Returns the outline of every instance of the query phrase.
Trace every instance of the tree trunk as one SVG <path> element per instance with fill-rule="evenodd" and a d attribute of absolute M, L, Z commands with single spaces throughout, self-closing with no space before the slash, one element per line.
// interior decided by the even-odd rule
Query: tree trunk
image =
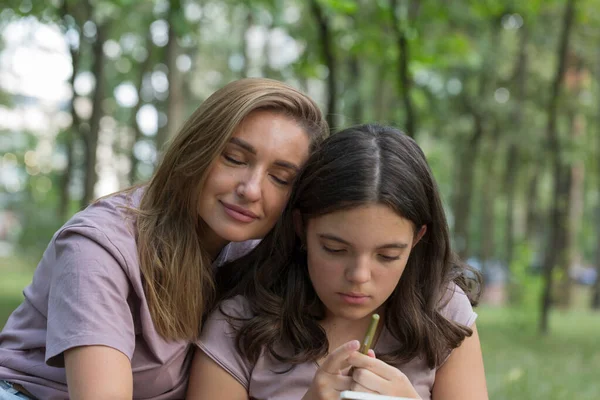
<path fill-rule="evenodd" d="M 246 4 L 247 9 L 247 13 L 245 21 L 245 27 L 242 31 L 241 46 L 241 52 L 243 59 L 243 65 L 242 69 L 240 73 L 241 78 L 245 78 L 249 76 L 250 64 L 250 57 L 248 53 L 248 43 L 246 38 L 248 31 L 253 25 L 254 21 L 252 9 L 250 4 Z"/>
<path fill-rule="evenodd" d="M 136 85 L 137 94 L 138 98 L 138 102 L 132 110 L 131 123 L 134 133 L 129 153 L 130 164 L 129 179 L 130 184 L 135 184 L 138 178 L 137 176 L 137 172 L 139 161 L 135 155 L 134 150 L 136 144 L 142 137 L 142 133 L 139 125 L 137 121 L 137 115 L 143 104 L 142 95 L 143 84 L 145 75 L 150 69 L 152 62 L 152 54 L 154 46 L 150 33 L 148 33 L 146 40 L 146 48 L 148 52 L 146 59 L 142 63 L 139 68 L 139 74 L 137 78 Z"/>
<path fill-rule="evenodd" d="M 69 83 L 73 91 L 73 96 L 70 102 L 69 107 L 72 122 L 70 127 L 66 129 L 64 138 L 66 149 L 66 163 L 65 170 L 60 181 L 59 197 L 60 197 L 58 214 L 63 220 L 67 220 L 70 214 L 70 207 L 71 198 L 69 189 L 71 181 L 74 164 L 74 143 L 77 138 L 76 132 L 78 131 L 80 124 L 79 117 L 75 111 L 74 102 L 76 95 L 74 88 L 74 82 L 79 66 L 79 51 L 71 48 L 70 52 L 72 60 L 72 74 Z M 80 44 L 81 47 L 81 39 Z"/>
<path fill-rule="evenodd" d="M 565 233 L 566 237 L 564 251 L 566 255 L 566 263 L 559 265 L 561 272 L 556 294 L 557 305 L 567 309 L 571 300 L 571 287 L 570 270 L 576 265 L 581 263 L 581 256 L 577 238 L 580 232 L 583 215 L 584 181 L 584 166 L 582 161 L 573 161 L 571 165 L 565 166 L 566 172 L 569 176 L 569 185 L 566 189 L 566 229 Z M 583 66 L 580 60 L 576 60 L 578 64 L 566 69 L 566 82 L 565 87 L 571 98 L 579 98 L 583 83 Z M 576 104 L 570 112 L 570 142 L 579 143 L 585 131 L 585 118 L 579 110 Z"/>
<path fill-rule="evenodd" d="M 176 25 L 179 21 L 178 16 L 182 12 L 180 0 L 170 0 L 169 18 L 168 43 L 166 49 L 166 58 L 168 71 L 167 75 L 169 86 L 169 92 L 167 100 L 167 124 L 165 129 L 159 129 L 156 136 L 156 152 L 161 153 L 164 149 L 165 144 L 175 135 L 183 120 L 185 105 L 183 96 L 182 81 L 182 74 L 178 69 L 176 64 L 177 58 L 180 53 L 179 45 L 177 41 L 178 38 Z"/>
<path fill-rule="evenodd" d="M 514 222 L 514 218 L 517 174 L 519 166 L 519 149 L 517 145 L 517 138 L 523 130 L 522 124 L 523 120 L 524 103 L 526 95 L 527 52 L 528 34 L 528 29 L 525 25 L 521 27 L 519 56 L 518 56 L 514 74 L 516 83 L 515 91 L 515 106 L 512 118 L 514 128 L 512 134 L 508 136 L 509 146 L 507 153 L 507 159 L 505 167 L 505 174 L 504 183 L 506 195 L 506 212 L 505 219 L 506 223 L 505 232 L 505 265 L 510 269 L 513 258 L 514 245 L 515 241 Z"/>
<path fill-rule="evenodd" d="M 495 223 L 494 206 L 496 195 L 496 179 L 494 179 L 496 173 L 494 165 L 497 151 L 498 139 L 500 128 L 496 121 L 495 131 L 490 137 L 490 144 L 486 152 L 483 168 L 483 176 L 481 200 L 482 201 L 481 226 L 481 256 L 482 270 L 485 271 L 494 255 L 493 253 L 495 246 Z"/>
<path fill-rule="evenodd" d="M 415 137 L 417 133 L 417 123 L 411 93 L 413 83 L 409 68 L 410 58 L 410 51 L 406 34 L 407 27 L 400 19 L 397 14 L 397 0 L 390 0 L 389 3 L 392 22 L 392 26 L 395 36 L 398 53 L 398 90 L 402 101 L 406 116 L 405 125 L 405 131 L 410 137 Z M 411 6 L 415 7 L 418 3 L 411 3 Z"/>
<path fill-rule="evenodd" d="M 388 99 L 387 90 L 388 89 L 386 71 L 389 69 L 384 60 L 376 69 L 377 69 L 374 87 L 372 94 L 374 100 L 372 107 L 372 119 L 377 122 L 384 123 L 388 112 L 389 103 Z"/>
<path fill-rule="evenodd" d="M 544 262 L 544 287 L 541 300 L 540 333 L 547 334 L 548 330 L 549 311 L 551 306 L 553 282 L 553 271 L 555 266 L 562 261 L 561 233 L 566 227 L 563 222 L 564 216 L 564 192 L 560 192 L 563 188 L 565 179 L 562 177 L 564 168 L 562 164 L 561 149 L 557 127 L 557 117 L 560 89 L 566 70 L 566 60 L 575 6 L 575 0 L 567 0 L 563 22 L 563 26 L 557 54 L 557 67 L 556 74 L 553 80 L 547 110 L 548 121 L 547 125 L 548 151 L 552 165 L 553 177 L 553 194 L 550 215 L 550 232 L 546 255 Z"/>
<path fill-rule="evenodd" d="M 538 206 L 539 208 L 538 196 L 539 174 L 539 168 L 535 164 L 531 169 L 530 175 L 528 179 L 526 194 L 527 205 L 526 214 L 526 236 L 529 241 L 539 236 L 540 229 L 539 224 L 539 213 Z"/>
<path fill-rule="evenodd" d="M 455 248 L 460 258 L 465 259 L 469 256 L 470 251 L 469 230 L 469 219 L 473 189 L 474 173 L 474 166 L 480 149 L 480 145 L 484 132 L 483 122 L 479 115 L 473 115 L 474 123 L 474 128 L 473 133 L 469 141 L 464 145 L 464 149 L 459 153 L 457 169 L 458 178 L 456 179 L 457 187 L 453 194 L 453 205 L 454 215 L 453 236 L 455 244 Z"/>
<path fill-rule="evenodd" d="M 327 98 L 327 107 L 325 113 L 329 128 L 333 131 L 337 130 L 337 77 L 336 62 L 329 22 L 317 0 L 310 0 L 311 11 L 318 24 L 319 37 L 319 41 L 321 45 L 321 56 L 327 66 L 329 73 L 327 77 L 327 85 L 328 89 Z"/>
<path fill-rule="evenodd" d="M 97 36 L 93 46 L 93 54 L 94 60 L 92 70 L 96 82 L 93 97 L 93 109 L 90 121 L 90 128 L 84 140 L 85 144 L 85 156 L 86 154 L 85 168 L 84 195 L 82 201 L 81 208 L 85 207 L 95 199 L 95 192 L 94 188 L 98 178 L 96 170 L 97 153 L 97 149 L 101 117 L 103 116 L 102 103 L 105 97 L 106 77 L 104 72 L 104 68 L 106 63 L 103 47 L 108 31 L 108 24 L 97 24 Z"/>
<path fill-rule="evenodd" d="M 486 128 L 488 111 L 481 104 L 481 100 L 490 95 L 490 87 L 494 87 L 496 79 L 494 64 L 497 56 L 495 52 L 489 52 L 479 73 L 476 94 L 473 101 L 465 91 L 461 96 L 462 105 L 466 113 L 470 114 L 473 120 L 473 132 L 466 144 L 459 143 L 459 146 L 464 146 L 464 151 L 458 159 L 458 175 L 457 186 L 453 195 L 453 208 L 455 216 L 453 231 L 453 235 L 455 242 L 455 248 L 458 254 L 462 259 L 466 259 L 470 254 L 469 221 L 473 189 L 474 166 L 480 151 L 480 147 Z M 495 49 L 499 39 L 499 24 L 494 23 L 491 33 L 491 40 Z"/>
<path fill-rule="evenodd" d="M 569 306 L 571 302 L 571 281 L 569 271 L 576 266 L 581 265 L 582 261 L 578 238 L 581 231 L 581 224 L 584 214 L 584 196 L 585 192 L 584 183 L 585 168 L 581 158 L 569 167 L 570 181 L 570 187 L 568 191 L 568 227 L 567 231 L 568 237 L 566 248 L 568 258 L 561 281 L 559 292 L 562 296 L 562 300 L 561 305 L 565 307 Z M 585 117 L 581 114 L 575 115 L 571 131 L 573 142 L 579 142 L 585 131 Z"/>
<path fill-rule="evenodd" d="M 592 289 L 591 304 L 591 308 L 594 310 L 600 310 L 600 246 L 596 246 L 595 258 L 596 280 Z M 600 239 L 600 198 L 599 196 L 596 206 L 596 237 Z M 597 150 L 600 155 L 600 107 L 599 105 L 597 117 L 597 129 L 598 131 L 596 135 L 597 145 Z M 597 180 L 596 183 L 597 187 L 600 187 L 600 161 L 597 156 L 596 161 Z M 597 81 L 600 82 L 600 49 L 599 47 L 597 66 Z"/>
<path fill-rule="evenodd" d="M 58 214 L 63 220 L 67 220 L 70 215 L 70 208 L 71 198 L 69 189 L 71 182 L 73 171 L 75 167 L 74 152 L 75 142 L 81 140 L 81 122 L 77 113 L 75 112 L 74 103 L 76 96 L 74 86 L 74 82 L 79 69 L 81 49 L 84 43 L 82 37 L 80 29 L 77 30 L 79 49 L 70 48 L 70 52 L 72 63 L 72 74 L 69 80 L 70 86 L 73 92 L 72 98 L 69 104 L 69 112 L 71 116 L 71 126 L 65 130 L 64 135 L 65 152 L 67 160 L 65 170 L 60 180 L 59 193 L 59 203 Z M 86 21 L 89 17 L 89 4 L 86 0 L 79 4 L 80 10 L 83 10 L 83 18 L 78 18 L 74 9 L 69 9 L 68 1 L 64 1 L 61 7 L 61 16 L 67 26 L 67 16 L 71 17 L 75 20 L 85 19 Z"/>
<path fill-rule="evenodd" d="M 350 112 L 351 116 L 350 125 L 359 124 L 363 122 L 363 106 L 361 96 L 361 71 L 358 56 L 355 54 L 351 54 L 348 63 L 348 67 L 350 79 L 349 80 L 355 83 L 349 86 L 352 93 L 346 97 L 351 99 Z"/>

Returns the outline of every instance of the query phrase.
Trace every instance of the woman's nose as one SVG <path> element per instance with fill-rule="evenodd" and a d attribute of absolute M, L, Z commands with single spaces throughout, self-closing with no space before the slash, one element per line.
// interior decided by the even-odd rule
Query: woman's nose
<path fill-rule="evenodd" d="M 254 202 L 260 199 L 262 190 L 261 185 L 262 180 L 259 173 L 252 171 L 252 172 L 243 177 L 243 178 L 239 183 L 237 189 L 237 194 L 241 197 L 248 201 Z"/>

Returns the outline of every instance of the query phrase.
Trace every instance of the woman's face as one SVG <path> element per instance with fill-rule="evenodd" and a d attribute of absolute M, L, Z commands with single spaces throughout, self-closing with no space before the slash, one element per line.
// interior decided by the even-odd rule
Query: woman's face
<path fill-rule="evenodd" d="M 203 240 L 211 253 L 216 254 L 228 241 L 243 241 L 251 239 L 262 238 L 274 225 L 286 205 L 294 178 L 309 156 L 310 137 L 292 118 L 275 112 L 262 110 L 253 112 L 247 116 L 237 128 L 222 153 L 212 164 L 203 187 L 198 208 L 199 215 L 207 227 Z"/>
<path fill-rule="evenodd" d="M 310 219 L 306 227 L 306 237 L 308 268 L 309 275 L 316 292 L 326 308 L 326 318 L 342 318 L 348 320 L 360 320 L 371 315 L 388 299 L 396 287 L 402 275 L 413 247 L 424 233 L 424 228 L 415 236 L 414 223 L 400 216 L 388 207 L 380 204 L 372 204 L 351 209 L 339 211 Z"/>

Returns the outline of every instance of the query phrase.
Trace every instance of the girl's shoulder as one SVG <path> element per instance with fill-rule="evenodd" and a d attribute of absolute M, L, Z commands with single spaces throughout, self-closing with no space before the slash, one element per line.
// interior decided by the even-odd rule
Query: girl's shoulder
<path fill-rule="evenodd" d="M 252 318 L 254 314 L 248 301 L 243 295 L 237 295 L 237 296 L 221 301 L 211 313 L 208 318 L 207 323 L 214 323 L 220 321 L 236 325 L 234 321 L 244 321 Z"/>
<path fill-rule="evenodd" d="M 470 327 L 474 322 L 477 316 L 466 293 L 455 283 L 451 282 L 447 287 L 445 292 L 440 302 L 440 313 L 447 319 L 465 326 Z"/>

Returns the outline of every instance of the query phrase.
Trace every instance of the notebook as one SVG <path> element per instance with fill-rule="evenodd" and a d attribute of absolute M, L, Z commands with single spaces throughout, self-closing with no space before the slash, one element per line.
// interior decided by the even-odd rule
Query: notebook
<path fill-rule="evenodd" d="M 390 396 L 380 395 L 368 393 L 352 391 L 344 391 L 340 393 L 339 400 L 416 400 L 410 398 Z"/>

